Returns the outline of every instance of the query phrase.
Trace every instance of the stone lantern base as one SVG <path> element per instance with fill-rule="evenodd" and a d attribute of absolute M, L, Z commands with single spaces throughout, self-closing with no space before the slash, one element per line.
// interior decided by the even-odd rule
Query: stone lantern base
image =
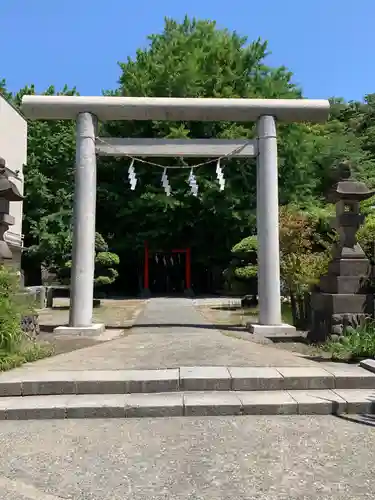
<path fill-rule="evenodd" d="M 370 263 L 365 257 L 357 259 L 338 259 L 331 262 L 327 274 L 322 277 L 319 284 L 319 291 L 313 292 L 311 296 L 312 322 L 310 337 L 312 341 L 324 341 L 329 334 L 342 335 L 347 326 L 356 327 L 362 323 L 366 317 L 373 314 L 374 308 L 374 295 L 368 293 L 367 283 L 370 272 Z"/>

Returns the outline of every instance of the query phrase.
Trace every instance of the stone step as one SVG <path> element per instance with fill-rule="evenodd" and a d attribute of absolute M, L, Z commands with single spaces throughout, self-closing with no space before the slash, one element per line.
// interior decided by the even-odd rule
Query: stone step
<path fill-rule="evenodd" d="M 147 394 L 77 395 L 6 397 L 0 398 L 0 420 L 35 419 L 96 418 L 169 417 L 231 415 L 290 415 L 345 414 L 375 414 L 375 390 L 307 390 L 305 391 L 224 391 L 159 393 Z"/>
<path fill-rule="evenodd" d="M 373 373 L 375 373 L 375 359 L 365 359 L 367 360 L 362 360 L 360 363 L 360 367 L 361 367 Z"/>
<path fill-rule="evenodd" d="M 32 365 L 1 374 L 0 379 L 0 396 L 76 395 L 83 394 L 118 394 L 141 393 L 158 393 L 184 391 L 256 391 L 354 389 L 375 389 L 375 374 L 359 366 L 329 363 L 324 363 L 324 368 L 316 367 L 281 367 L 277 368 L 265 367 L 185 367 L 169 369 L 146 370 L 72 371 L 38 371 Z"/>

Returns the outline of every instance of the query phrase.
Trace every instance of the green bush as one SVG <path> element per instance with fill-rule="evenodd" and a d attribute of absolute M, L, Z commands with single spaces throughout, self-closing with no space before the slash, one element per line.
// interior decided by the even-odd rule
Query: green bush
<path fill-rule="evenodd" d="M 95 271 L 94 284 L 96 288 L 110 285 L 117 279 L 118 273 L 115 267 L 119 265 L 120 259 L 118 255 L 108 251 L 108 246 L 104 239 L 100 233 L 96 233 L 95 238 Z M 58 275 L 61 282 L 65 284 L 69 284 L 72 264 L 72 260 L 68 260 L 58 271 Z"/>
<path fill-rule="evenodd" d="M 95 251 L 96 253 L 101 252 L 107 252 L 108 250 L 108 244 L 100 233 L 96 232 L 95 235 Z"/>
<path fill-rule="evenodd" d="M 233 253 L 232 254 L 245 256 L 246 255 L 256 253 L 258 249 L 258 244 L 257 237 L 254 235 L 247 237 L 243 239 L 233 247 L 231 251 Z"/>
<path fill-rule="evenodd" d="M 333 236 L 328 222 L 332 213 L 332 207 L 310 207 L 302 209 L 294 205 L 280 206 L 279 220 L 280 224 L 280 266 L 281 278 L 284 289 L 292 300 L 303 296 L 312 286 L 318 282 L 320 277 L 326 270 L 331 257 L 331 245 L 333 241 Z M 245 283 L 246 294 L 257 295 L 257 275 L 258 271 L 257 258 L 258 243 L 256 234 L 243 239 L 231 249 L 232 257 L 230 264 L 224 275 L 228 288 L 233 291 L 237 282 Z"/>
<path fill-rule="evenodd" d="M 257 277 L 258 270 L 257 265 L 249 264 L 247 265 L 242 267 L 238 267 L 234 268 L 234 277 L 240 280 L 249 280 Z"/>
<path fill-rule="evenodd" d="M 24 336 L 21 325 L 21 320 L 22 316 L 31 315 L 35 314 L 35 303 L 33 298 L 27 293 L 22 293 L 20 287 L 19 276 L 10 268 L 0 264 L 0 351 L 12 352 L 18 348 L 24 339 Z"/>
<path fill-rule="evenodd" d="M 341 360 L 352 360 L 365 357 L 370 358 L 375 358 L 375 322 L 371 319 L 367 319 L 364 323 L 356 328 L 347 327 L 343 335 L 337 339 L 331 339 L 327 340 L 323 347 L 324 350 L 331 353 L 332 359 Z"/>
<path fill-rule="evenodd" d="M 14 306 L 11 300 L 1 298 L 0 303 L 0 349 L 11 352 L 20 344 L 22 337 L 21 320 L 21 316 L 18 310 Z"/>
<path fill-rule="evenodd" d="M 95 263 L 97 266 L 110 267 L 111 267 L 119 265 L 120 261 L 119 256 L 116 254 L 109 252 L 98 252 L 95 259 Z"/>
<path fill-rule="evenodd" d="M 118 272 L 114 267 L 119 265 L 120 260 L 117 254 L 107 251 L 101 251 L 95 254 L 95 275 L 94 282 L 95 288 L 99 288 L 110 285 L 116 280 L 118 276 Z"/>
<path fill-rule="evenodd" d="M 37 360 L 53 354 L 53 348 L 48 344 L 42 344 L 32 341 L 23 333 L 21 325 L 21 317 L 27 315 L 31 315 L 35 313 L 33 299 L 27 294 L 21 293 L 19 278 L 13 270 L 3 265 L 0 265 L 0 371 L 10 370 L 25 363 Z"/>
<path fill-rule="evenodd" d="M 0 265 L 0 299 L 9 298 L 13 294 L 17 292 L 19 288 L 19 280 L 16 274 L 11 269 L 4 266 L 5 265 Z"/>
<path fill-rule="evenodd" d="M 22 302 L 17 294 L 19 291 L 19 280 L 16 274 L 9 269 L 2 265 L 0 268 L 0 350 L 8 352 L 14 351 L 20 344 L 23 335 L 21 326 Z"/>
<path fill-rule="evenodd" d="M 231 251 L 232 257 L 228 267 L 224 272 L 224 277 L 227 290 L 232 293 L 245 295 L 249 294 L 255 297 L 257 294 L 257 275 L 258 271 L 257 260 L 257 250 L 258 246 L 257 237 L 253 235 L 245 238 L 235 245 L 233 247 Z"/>
<path fill-rule="evenodd" d="M 331 256 L 331 251 L 329 242 L 318 236 L 317 231 L 319 223 L 318 214 L 311 215 L 292 205 L 280 207 L 279 219 L 280 225 L 280 268 L 281 278 L 287 289 L 289 296 L 294 298 L 303 296 L 305 292 L 309 291 L 312 285 L 316 284 L 327 269 Z"/>
<path fill-rule="evenodd" d="M 368 258 L 373 259 L 373 247 L 375 239 L 375 217 L 374 212 L 366 216 L 365 222 L 359 229 L 357 235 L 358 241 Z"/>

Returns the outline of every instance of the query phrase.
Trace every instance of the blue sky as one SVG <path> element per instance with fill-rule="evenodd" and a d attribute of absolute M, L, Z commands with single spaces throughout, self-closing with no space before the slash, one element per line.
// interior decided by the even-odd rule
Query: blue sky
<path fill-rule="evenodd" d="M 0 54 L 0 77 L 6 78 L 10 90 L 15 91 L 26 84 L 35 83 L 38 92 L 53 84 L 60 89 L 65 84 L 77 87 L 82 95 L 99 95 L 102 89 L 115 88 L 119 74 L 118 62 L 134 55 L 136 49 L 147 44 L 146 35 L 162 31 L 164 16 L 182 20 L 185 14 L 193 17 L 216 20 L 219 27 L 226 27 L 252 39 L 260 37 L 269 41 L 269 47 L 272 53 L 268 60 L 269 65 L 286 65 L 294 74 L 294 80 L 303 87 L 305 96 L 312 98 L 343 97 L 348 100 L 362 98 L 364 94 L 375 92 L 375 65 L 373 55 L 375 44 L 375 0 L 192 0 L 186 1 L 170 0 L 49 0 L 0 0 L 0 28 L 2 48 Z"/>

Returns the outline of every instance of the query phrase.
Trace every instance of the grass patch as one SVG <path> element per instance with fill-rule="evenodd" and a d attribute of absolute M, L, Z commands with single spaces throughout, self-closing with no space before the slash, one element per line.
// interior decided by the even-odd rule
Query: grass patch
<path fill-rule="evenodd" d="M 31 342 L 25 344 L 21 349 L 11 352 L 3 351 L 5 350 L 0 351 L 0 371 L 7 371 L 20 366 L 24 364 L 48 357 L 54 355 L 54 350 L 52 346 L 47 343 L 43 343 Z"/>
<path fill-rule="evenodd" d="M 322 350 L 330 353 L 332 357 L 332 360 L 343 361 L 353 361 L 362 358 L 375 358 L 375 324 L 373 320 L 369 319 L 356 328 L 347 327 L 343 335 L 338 338 L 329 339 L 321 346 Z"/>
<path fill-rule="evenodd" d="M 282 303 L 281 306 L 282 319 L 284 323 L 291 324 L 293 324 L 293 317 L 291 307 L 291 305 L 287 303 Z M 259 306 L 253 306 L 255 307 L 250 307 L 242 309 L 241 310 L 244 316 L 258 316 L 259 314 Z"/>

